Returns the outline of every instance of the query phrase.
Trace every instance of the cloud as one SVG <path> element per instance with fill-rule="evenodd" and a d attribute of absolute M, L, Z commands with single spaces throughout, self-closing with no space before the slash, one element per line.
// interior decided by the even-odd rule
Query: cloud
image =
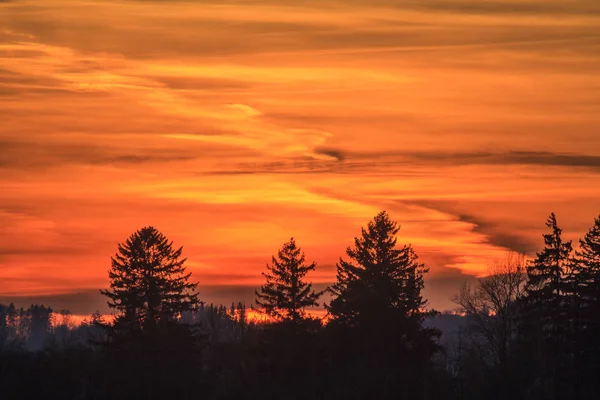
<path fill-rule="evenodd" d="M 175 151 L 139 147 L 129 150 L 115 146 L 120 143 L 103 146 L 79 143 L 83 138 L 79 137 L 74 141 L 47 140 L 43 142 L 13 139 L 7 140 L 0 140 L 0 145 L 3 150 L 0 154 L 0 168 L 12 168 L 39 169 L 51 167 L 58 167 L 68 165 L 133 165 L 149 163 L 166 163 L 193 160 L 198 157 L 193 154 L 179 150 Z M 137 154 L 127 152 L 136 150 Z"/>
<path fill-rule="evenodd" d="M 399 2 L 392 0 L 391 2 L 407 7 L 413 7 L 421 9 L 435 10 L 439 12 L 454 12 L 462 14 L 500 14 L 523 15 L 539 16 L 540 15 L 585 15 L 596 14 L 600 15 L 600 6 L 592 0 L 586 0 L 576 3 L 567 3 L 560 1 L 546 1 L 542 2 L 538 1 L 488 1 L 475 3 L 465 0 L 436 0 Z M 383 4 L 389 1 L 383 0 Z"/>
<path fill-rule="evenodd" d="M 379 163 L 393 167 L 395 164 L 420 163 L 434 163 L 438 165 L 452 166 L 469 165 L 523 165 L 590 168 L 594 170 L 600 168 L 600 156 L 596 155 L 557 153 L 537 151 L 479 152 L 448 152 L 442 151 L 430 152 L 426 151 L 418 152 L 383 152 L 371 153 L 351 151 L 345 151 L 340 148 L 319 147 L 315 151 L 320 154 L 331 155 L 341 161 L 347 161 L 350 168 L 367 167 L 371 164 Z M 343 169 L 343 164 L 338 168 Z"/>
<path fill-rule="evenodd" d="M 539 240 L 531 236 L 531 231 L 537 229 L 537 226 L 530 227 L 527 222 L 515 220 L 507 218 L 505 213 L 507 210 L 502 209 L 494 213 L 486 208 L 483 210 L 478 201 L 471 201 L 457 202 L 445 200 L 440 200 L 430 199 L 428 200 L 421 200 L 401 201 L 404 203 L 417 205 L 427 209 L 439 211 L 450 215 L 457 220 L 472 225 L 472 231 L 484 235 L 487 243 L 507 250 L 530 255 L 534 254 L 539 248 Z M 512 211 L 517 213 L 517 207 L 513 205 Z"/>
<path fill-rule="evenodd" d="M 413 153 L 408 155 L 408 157 L 418 161 L 434 161 L 452 165 L 537 165 L 544 166 L 577 167 L 596 168 L 600 167 L 600 156 L 579 154 L 565 154 L 548 152 L 530 151 L 511 151 L 502 153 L 481 152 L 473 153 L 446 153 L 442 152 L 434 153 Z"/>
<path fill-rule="evenodd" d="M 233 90 L 234 91 L 251 89 L 252 85 L 247 82 L 233 79 L 223 79 L 200 77 L 170 76 L 162 76 L 156 78 L 157 81 L 164 84 L 174 90 L 187 90 L 210 91 L 218 90 L 229 91 Z"/>
<path fill-rule="evenodd" d="M 210 174 L 265 174 L 348 173 L 354 172 L 359 170 L 364 173 L 377 170 L 398 171 L 398 167 L 405 166 L 419 166 L 428 167 L 434 165 L 441 167 L 480 166 L 539 166 L 556 167 L 568 169 L 579 168 L 595 171 L 600 170 L 600 156 L 592 155 L 529 151 L 487 152 L 468 152 L 460 153 L 439 151 L 435 152 L 376 152 L 370 153 L 345 150 L 341 148 L 323 147 L 316 147 L 313 153 L 328 157 L 324 159 L 310 157 L 258 163 L 241 163 L 228 170 L 221 170 L 206 172 Z"/>
<path fill-rule="evenodd" d="M 489 243 L 493 245 L 501 247 L 514 252 L 526 254 L 531 254 L 538 249 L 538 245 L 529 238 L 520 236 L 514 231 L 508 231 L 507 227 L 498 222 L 487 221 L 471 215 L 457 215 L 460 221 L 466 222 L 474 225 L 474 232 L 482 233 L 486 236 Z"/>

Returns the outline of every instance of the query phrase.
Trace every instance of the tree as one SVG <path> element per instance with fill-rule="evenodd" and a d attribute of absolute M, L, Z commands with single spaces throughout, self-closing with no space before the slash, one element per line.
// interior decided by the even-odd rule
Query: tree
<path fill-rule="evenodd" d="M 50 307 L 46 307 L 42 305 L 31 305 L 29 309 L 26 310 L 29 320 L 29 330 L 28 345 L 30 349 L 37 350 L 41 349 L 45 344 L 45 342 L 51 330 L 51 322 L 52 310 Z"/>
<path fill-rule="evenodd" d="M 564 393 L 564 385 L 568 374 L 564 374 L 571 347 L 568 338 L 573 315 L 572 310 L 571 286 L 568 279 L 572 265 L 571 257 L 572 247 L 571 241 L 562 241 L 562 230 L 558 226 L 555 214 L 551 213 L 546 223 L 550 232 L 543 235 L 545 246 L 527 268 L 526 296 L 524 300 L 524 311 L 522 316 L 521 335 L 528 345 L 525 350 L 536 352 L 530 357 L 535 362 L 530 369 L 540 371 L 539 381 L 545 382 L 545 386 L 555 393 Z"/>
<path fill-rule="evenodd" d="M 237 321 L 239 325 L 240 337 L 240 342 L 244 344 L 244 336 L 247 326 L 247 318 L 246 307 L 245 303 L 239 301 L 235 309 L 235 314 L 237 318 Z"/>
<path fill-rule="evenodd" d="M 484 338 L 494 353 L 495 361 L 498 365 L 504 366 L 508 355 L 510 340 L 515 332 L 519 310 L 519 301 L 525 294 L 524 286 L 526 278 L 524 256 L 509 253 L 505 262 L 499 263 L 488 269 L 488 275 L 478 280 L 474 287 L 466 282 L 462 287 L 458 296 L 454 301 L 460 306 L 462 311 L 469 317 L 470 326 L 476 333 Z"/>
<path fill-rule="evenodd" d="M 6 339 L 5 343 L 11 340 L 13 341 L 17 340 L 18 334 L 17 336 L 18 330 L 18 312 L 14 304 L 15 303 L 10 303 L 6 310 Z"/>
<path fill-rule="evenodd" d="M 499 390 L 505 398 L 513 387 L 512 370 L 509 360 L 511 351 L 517 337 L 518 320 L 520 313 L 520 302 L 525 295 L 525 283 L 526 277 L 524 256 L 509 253 L 504 262 L 496 262 L 493 267 L 488 268 L 488 275 L 480 279 L 473 285 L 465 282 L 458 295 L 454 300 L 465 314 L 469 323 L 468 328 L 470 333 L 474 334 L 470 343 L 471 347 L 478 349 L 480 342 L 484 349 L 491 351 L 492 360 L 491 364 L 499 373 L 502 380 Z M 486 351 L 475 351 L 488 363 Z"/>
<path fill-rule="evenodd" d="M 361 236 L 354 239 L 354 247 L 348 247 L 346 253 L 350 261 L 341 258 L 337 266 L 337 280 L 331 289 L 333 298 L 327 308 L 331 317 L 330 329 L 334 338 L 334 357 L 337 367 L 331 374 L 335 393 L 339 397 L 392 398 L 403 392 L 407 398 L 423 398 L 426 391 L 436 388 L 425 382 L 433 379 L 432 355 L 438 348 L 433 339 L 439 332 L 423 327 L 426 301 L 421 294 L 424 283 L 423 276 L 428 271 L 418 258 L 410 245 L 398 246 L 396 236 L 400 228 L 383 210 L 361 232 Z"/>
<path fill-rule="evenodd" d="M 315 269 L 317 263 L 305 264 L 305 256 L 292 237 L 278 252 L 277 257 L 272 256 L 272 265 L 267 264 L 268 273 L 262 273 L 266 280 L 266 284 L 261 286 L 260 291 L 255 291 L 256 299 L 256 305 L 264 310 L 268 315 L 276 320 L 295 323 L 301 322 L 306 316 L 305 308 L 319 306 L 318 299 L 324 292 L 317 292 L 312 289 L 312 284 L 303 280 L 307 273 Z"/>
<path fill-rule="evenodd" d="M 573 336 L 574 372 L 579 379 L 574 383 L 575 390 L 579 390 L 582 386 L 594 387 L 597 394 L 600 390 L 595 372 L 600 370 L 600 345 L 597 340 L 600 335 L 600 216 L 595 218 L 594 225 L 579 242 L 579 248 L 573 257 L 570 277 L 569 281 L 573 307 L 571 330 Z"/>
<path fill-rule="evenodd" d="M 124 243 L 118 245 L 118 253 L 111 259 L 112 265 L 109 271 L 110 289 L 100 291 L 104 296 L 108 297 L 108 304 L 110 308 L 117 310 L 118 314 L 115 321 L 115 328 L 119 330 L 123 329 L 130 332 L 145 332 L 152 331 L 159 325 L 163 326 L 175 321 L 182 312 L 193 309 L 199 304 L 198 293 L 194 292 L 198 284 L 188 282 L 192 273 L 187 273 L 184 264 L 186 259 L 182 258 L 182 247 L 176 250 L 163 234 L 153 227 L 145 227 L 131 235 Z"/>
<path fill-rule="evenodd" d="M 362 228 L 362 236 L 354 239 L 354 248 L 348 247 L 346 252 L 351 261 L 345 261 L 342 257 L 337 265 L 337 280 L 330 290 L 335 297 L 327 307 L 334 321 L 350 326 L 355 326 L 362 323 L 385 322 L 390 315 L 405 318 L 413 318 L 420 323 L 426 303 L 421 294 L 424 283 L 423 276 L 428 270 L 423 264 L 418 262 L 418 258 L 410 245 L 398 247 L 396 236 L 400 228 L 397 223 L 391 220 L 384 210 L 368 223 L 367 229 Z"/>
<path fill-rule="evenodd" d="M 544 248 L 527 268 L 527 280 L 526 287 L 528 303 L 538 308 L 537 313 L 541 319 L 541 327 L 545 329 L 547 334 L 556 337 L 564 326 L 564 296 L 566 288 L 565 279 L 570 267 L 572 247 L 571 241 L 564 242 L 562 238 L 562 230 L 558 226 L 555 214 L 551 213 L 545 225 L 550 229 L 549 233 L 543 235 L 545 244 Z"/>
<path fill-rule="evenodd" d="M 9 335 L 8 316 L 8 307 L 0 303 L 0 352 L 1 352 L 5 344 L 8 340 Z"/>
<path fill-rule="evenodd" d="M 600 334 L 599 320 L 596 316 L 600 315 L 600 216 L 595 219 L 595 224 L 580 241 L 579 249 L 575 252 L 574 263 L 579 275 L 579 293 L 582 298 L 582 302 L 585 307 L 587 316 L 583 317 L 587 320 L 586 326 L 597 328 L 597 334 Z M 593 337 L 597 338 L 596 333 Z"/>

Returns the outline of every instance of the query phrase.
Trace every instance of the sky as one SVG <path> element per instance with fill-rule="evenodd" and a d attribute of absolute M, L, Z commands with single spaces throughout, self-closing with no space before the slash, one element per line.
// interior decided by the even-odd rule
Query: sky
<path fill-rule="evenodd" d="M 382 209 L 401 225 L 399 244 L 411 244 L 428 268 L 425 293 L 432 308 L 453 309 L 452 297 L 464 281 L 484 275 L 489 265 L 512 251 L 532 256 L 541 248 L 547 214 L 555 212 L 568 240 L 582 237 L 600 211 L 600 4 L 595 0 L 522 0 L 474 1 L 458 0 L 234 1 L 0 0 L 0 301 L 41 302 L 82 315 L 107 308 L 97 289 L 108 286 L 107 270 L 117 245 L 142 226 L 154 225 L 183 250 L 204 301 L 222 303 L 243 300 L 250 304 L 271 256 L 292 235 L 318 269 L 308 277 L 320 288 L 334 282 L 336 262 L 367 222 Z"/>

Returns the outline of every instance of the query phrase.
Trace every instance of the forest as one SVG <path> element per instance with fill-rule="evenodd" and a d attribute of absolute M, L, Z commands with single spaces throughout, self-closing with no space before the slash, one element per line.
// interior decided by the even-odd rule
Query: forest
<path fill-rule="evenodd" d="M 572 399 L 600 399 L 600 216 L 578 244 L 564 239 L 554 214 L 549 215 L 543 235 L 544 245 L 531 260 L 514 253 L 490 267 L 487 276 L 465 284 L 454 299 L 458 313 L 432 311 L 422 295 L 427 269 L 411 246 L 397 243 L 400 226 L 384 210 L 369 221 L 337 264 L 336 281 L 326 290 L 331 301 L 323 301 L 324 291 L 315 290 L 308 277 L 318 264 L 309 261 L 293 237 L 281 246 L 267 266 L 254 304 L 213 305 L 203 302 L 185 262 L 184 252 L 154 227 L 143 227 L 117 246 L 109 271 L 109 287 L 101 290 L 113 315 L 93 314 L 81 323 L 75 323 L 69 312 L 42 305 L 16 308 L 13 304 L 0 305 L 0 399 Z M 311 315 L 308 310 L 321 307 L 328 312 L 323 320 Z M 260 312 L 264 319 L 251 317 Z"/>

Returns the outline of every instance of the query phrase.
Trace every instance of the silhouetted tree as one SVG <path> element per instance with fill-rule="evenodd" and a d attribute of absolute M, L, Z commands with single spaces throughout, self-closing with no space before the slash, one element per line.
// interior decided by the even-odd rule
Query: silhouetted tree
<path fill-rule="evenodd" d="M 470 331 L 475 334 L 474 344 L 478 345 L 479 339 L 483 339 L 484 347 L 491 353 L 493 358 L 492 365 L 498 369 L 502 380 L 499 390 L 505 398 L 513 383 L 511 375 L 512 368 L 509 363 L 510 351 L 517 332 L 520 309 L 520 302 L 525 295 L 526 267 L 524 256 L 509 253 L 505 261 L 496 263 L 493 267 L 489 268 L 487 276 L 478 280 L 474 287 L 468 283 L 465 283 L 455 301 L 468 318 Z M 479 350 L 479 354 L 485 353 Z"/>
<path fill-rule="evenodd" d="M 5 344 L 8 340 L 9 336 L 8 313 L 8 307 L 0 303 L 0 352 L 1 352 Z"/>
<path fill-rule="evenodd" d="M 49 307 L 45 307 L 42 305 L 30 305 L 32 306 L 26 311 L 30 321 L 29 332 L 27 343 L 30 349 L 35 350 L 39 350 L 43 348 L 51 329 L 51 321 L 52 309 Z"/>
<path fill-rule="evenodd" d="M 189 282 L 191 273 L 187 273 L 184 264 L 186 260 L 182 256 L 182 247 L 175 249 L 165 236 L 153 227 L 146 227 L 131 235 L 124 244 L 119 244 L 117 253 L 112 259 L 112 266 L 109 271 L 110 289 L 100 291 L 109 299 L 108 303 L 109 307 L 117 310 L 118 314 L 115 321 L 115 328 L 119 330 L 144 332 L 152 331 L 159 325 L 165 325 L 175 321 L 182 312 L 192 309 L 199 304 L 198 295 L 195 291 L 197 284 Z"/>
<path fill-rule="evenodd" d="M 377 320 L 385 322 L 390 315 L 405 318 L 412 318 L 417 322 L 421 320 L 426 303 L 421 294 L 424 283 L 423 276 L 428 271 L 423 264 L 418 262 L 418 258 L 410 245 L 398 247 L 396 235 L 400 228 L 397 223 L 391 220 L 384 210 L 368 223 L 367 229 L 362 228 L 362 236 L 354 239 L 355 243 L 354 248 L 348 247 L 346 252 L 351 261 L 340 260 L 337 266 L 337 280 L 331 289 L 335 297 L 327 308 L 335 321 L 349 326 L 365 323 L 370 324 Z"/>
<path fill-rule="evenodd" d="M 280 321 L 297 323 L 306 317 L 305 308 L 318 306 L 318 298 L 324 293 L 313 291 L 312 284 L 303 280 L 307 273 L 315 269 L 317 263 L 305 264 L 305 255 L 296 244 L 293 237 L 278 251 L 277 257 L 272 256 L 272 265 L 267 265 L 268 273 L 262 273 L 266 280 L 266 284 L 261 286 L 260 291 L 255 291 L 257 305 L 273 318 Z"/>
<path fill-rule="evenodd" d="M 334 297 L 328 308 L 332 319 L 331 326 L 338 331 L 337 337 L 351 337 L 340 355 L 340 364 L 352 366 L 353 370 L 347 371 L 353 384 L 341 396 L 357 395 L 361 396 L 384 397 L 403 387 L 408 397 L 420 399 L 428 388 L 421 383 L 421 379 L 431 379 L 429 372 L 431 356 L 438 349 L 433 340 L 437 333 L 434 329 L 427 329 L 422 326 L 426 313 L 425 309 L 426 302 L 420 294 L 424 284 L 423 275 L 427 272 L 410 245 L 398 246 L 396 235 L 400 228 L 384 210 L 377 215 L 354 241 L 354 247 L 349 247 L 346 252 L 350 262 L 341 258 L 337 266 L 337 280 L 331 290 Z M 343 358 L 353 354 L 352 358 L 344 363 Z M 362 387 L 353 386 L 363 381 Z M 341 344 L 346 339 L 339 339 Z"/>
<path fill-rule="evenodd" d="M 568 280 L 571 300 L 571 327 L 570 331 L 573 345 L 573 375 L 577 378 L 573 384 L 574 390 L 580 393 L 580 388 L 584 386 L 595 393 L 600 393 L 600 385 L 597 379 L 597 375 L 600 370 L 600 343 L 598 339 L 600 335 L 600 216 L 594 220 L 594 225 L 579 242 L 579 248 L 573 257 L 571 272 Z"/>
<path fill-rule="evenodd" d="M 478 280 L 475 286 L 465 283 L 455 301 L 469 318 L 471 327 L 485 339 L 495 355 L 495 362 L 501 365 L 505 364 L 509 349 L 510 340 L 515 331 L 518 315 L 518 302 L 525 294 L 524 284 L 526 280 L 525 263 L 523 256 L 510 253 L 505 262 L 497 263 L 488 270 L 489 275 Z"/>
<path fill-rule="evenodd" d="M 6 333 L 5 331 L 6 336 L 5 343 L 11 341 L 15 342 L 17 338 L 18 318 L 18 312 L 14 304 L 15 303 L 10 303 L 6 310 Z"/>
<path fill-rule="evenodd" d="M 106 344 L 107 338 L 107 331 L 109 327 L 109 323 L 105 321 L 105 317 L 97 310 L 91 314 L 89 318 L 83 321 L 81 327 L 84 329 L 86 338 L 86 345 L 101 345 Z"/>
<path fill-rule="evenodd" d="M 247 325 L 247 314 L 246 307 L 245 303 L 239 301 L 236 308 L 236 312 L 238 319 L 240 334 L 240 340 L 243 344 L 244 340 L 244 336 Z"/>
<path fill-rule="evenodd" d="M 566 338 L 570 325 L 569 305 L 570 301 L 566 295 L 569 290 L 566 277 L 571 266 L 571 258 L 572 246 L 571 241 L 562 241 L 562 230 L 558 226 L 555 214 L 551 213 L 545 225 L 550 229 L 549 233 L 543 235 L 545 244 L 544 248 L 527 268 L 526 298 L 524 299 L 523 332 L 530 342 L 531 348 L 537 350 L 537 354 L 533 356 L 537 361 L 537 369 L 541 374 L 538 380 L 545 383 L 541 385 L 543 389 L 554 393 L 558 393 L 565 377 L 562 373 L 569 348 Z"/>
<path fill-rule="evenodd" d="M 321 321 L 308 317 L 305 308 L 318 306 L 318 298 L 324 293 L 313 290 L 312 284 L 304 279 L 309 272 L 315 269 L 317 263 L 305 264 L 305 255 L 296 243 L 292 237 L 272 258 L 271 266 L 267 264 L 268 273 L 262 273 L 267 282 L 256 292 L 256 305 L 272 318 L 272 323 L 265 324 L 259 335 L 259 346 L 263 371 L 260 386 L 270 386 L 272 397 L 277 398 L 297 399 L 306 398 L 314 381 L 308 379 L 311 368 L 316 368 L 312 360 L 317 349 L 313 344 L 316 332 L 321 329 Z M 293 394 L 290 388 L 294 388 Z"/>
<path fill-rule="evenodd" d="M 572 241 L 564 242 L 562 239 L 562 230 L 558 227 L 555 215 L 553 212 L 546 222 L 546 226 L 550 228 L 551 232 L 543 235 L 545 244 L 545 248 L 540 252 L 532 263 L 527 268 L 527 278 L 526 288 L 528 296 L 528 300 L 533 303 L 538 303 L 544 306 L 550 313 L 544 316 L 548 326 L 553 326 L 555 330 L 558 328 L 557 324 L 553 324 L 551 320 L 555 317 L 561 314 L 562 296 L 565 290 L 564 283 L 564 278 L 568 270 L 572 248 Z"/>
<path fill-rule="evenodd" d="M 595 218 L 595 224 L 580 241 L 580 245 L 574 258 L 579 275 L 579 292 L 585 309 L 585 313 L 582 317 L 592 337 L 596 338 L 600 337 L 600 296 L 600 217 Z"/>

